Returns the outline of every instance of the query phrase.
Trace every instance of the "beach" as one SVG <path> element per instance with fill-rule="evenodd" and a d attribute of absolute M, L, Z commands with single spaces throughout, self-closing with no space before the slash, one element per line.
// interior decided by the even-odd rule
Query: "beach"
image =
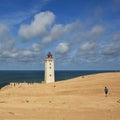
<path fill-rule="evenodd" d="M 120 118 L 120 72 L 113 72 L 115 73 L 109 72 L 111 73 L 103 73 L 84 76 L 78 77 L 71 79 L 48 84 L 42 83 L 35 83 L 31 84 L 25 83 L 15 83 L 17 84 L 11 83 L 11 84 L 4 87 L 0 90 L 0 120 L 119 120 Z M 106 85 L 109 89 L 109 92 L 107 98 L 104 93 L 104 88 Z"/>

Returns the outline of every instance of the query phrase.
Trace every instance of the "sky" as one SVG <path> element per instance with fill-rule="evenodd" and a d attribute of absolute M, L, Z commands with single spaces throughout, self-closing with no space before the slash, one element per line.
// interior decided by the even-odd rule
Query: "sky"
<path fill-rule="evenodd" d="M 120 0 L 0 0 L 0 70 L 44 70 L 44 61 L 48 52 L 50 51 L 54 57 L 55 63 L 55 70 L 120 70 Z"/>

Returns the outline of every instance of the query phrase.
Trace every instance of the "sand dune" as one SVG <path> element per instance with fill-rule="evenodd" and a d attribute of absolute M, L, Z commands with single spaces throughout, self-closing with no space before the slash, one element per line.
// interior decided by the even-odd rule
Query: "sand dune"
<path fill-rule="evenodd" d="M 120 120 L 120 72 L 115 72 L 117 73 L 105 73 L 85 76 L 83 77 L 78 77 L 73 79 L 47 84 L 36 84 L 38 83 L 30 84 L 24 83 L 15 85 L 13 84 L 6 86 L 0 90 L 0 120 Z M 109 92 L 108 97 L 105 97 L 104 92 L 104 87 L 106 86 L 109 88 Z"/>

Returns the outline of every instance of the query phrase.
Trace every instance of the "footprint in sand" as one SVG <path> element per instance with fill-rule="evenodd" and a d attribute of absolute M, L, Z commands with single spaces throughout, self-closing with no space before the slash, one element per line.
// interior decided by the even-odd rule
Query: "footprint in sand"
<path fill-rule="evenodd" d="M 0 101 L 0 103 L 8 103 L 5 101 Z"/>
<path fill-rule="evenodd" d="M 116 102 L 120 103 L 120 99 Z"/>
<path fill-rule="evenodd" d="M 16 114 L 12 112 L 8 112 L 9 114 L 14 115 Z"/>
<path fill-rule="evenodd" d="M 29 103 L 29 100 L 26 100 L 26 103 Z"/>

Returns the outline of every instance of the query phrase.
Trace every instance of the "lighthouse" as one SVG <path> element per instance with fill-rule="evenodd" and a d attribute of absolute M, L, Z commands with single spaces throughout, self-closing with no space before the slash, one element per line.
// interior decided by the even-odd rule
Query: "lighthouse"
<path fill-rule="evenodd" d="M 51 53 L 52 52 L 48 52 L 47 57 L 45 59 L 45 71 L 44 75 L 45 73 L 44 79 L 45 83 L 50 83 L 55 82 L 54 69 L 54 59 Z"/>

